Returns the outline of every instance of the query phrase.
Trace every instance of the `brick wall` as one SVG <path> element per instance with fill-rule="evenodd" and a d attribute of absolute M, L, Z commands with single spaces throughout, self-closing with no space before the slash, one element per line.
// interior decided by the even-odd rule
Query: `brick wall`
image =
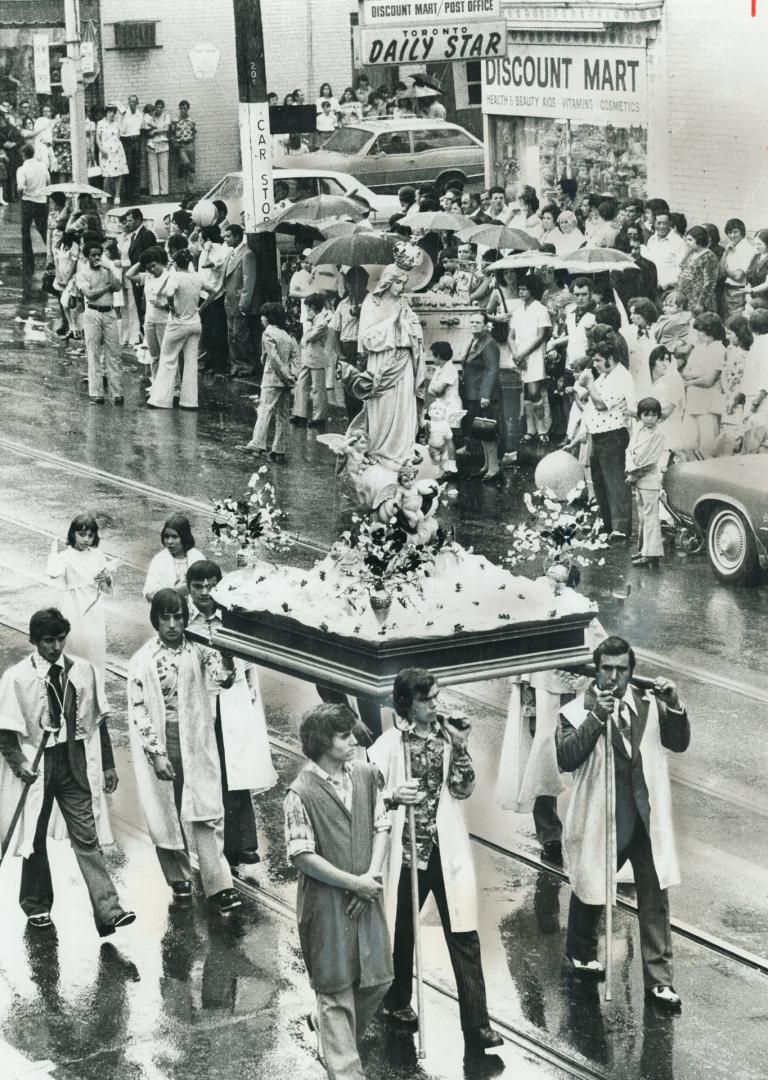
<path fill-rule="evenodd" d="M 225 173 L 240 167 L 238 124 L 238 95 L 234 57 L 234 27 L 231 3 L 221 0 L 102 0 L 101 9 L 103 39 L 104 83 L 105 100 L 116 99 L 124 103 L 131 92 L 139 96 L 140 105 L 163 98 L 172 117 L 178 115 L 177 102 L 185 97 L 190 102 L 191 114 L 197 125 L 197 173 L 199 186 L 205 190 Z M 132 20 L 157 20 L 156 33 L 157 48 L 146 50 L 114 50 L 113 23 Z M 221 53 L 215 79 L 199 80 L 195 77 L 188 52 L 197 42 L 214 44 Z"/>
<path fill-rule="evenodd" d="M 197 170 L 199 187 L 206 189 L 228 171 L 239 169 L 238 101 L 234 41 L 234 26 L 231 0 L 101 0 L 105 100 L 116 99 L 124 103 L 130 93 L 138 94 L 141 105 L 162 97 L 172 116 L 176 116 L 179 99 L 188 98 L 197 127 Z M 320 82 L 330 81 L 337 95 L 352 81 L 352 63 L 349 26 L 350 0 L 261 0 L 268 86 L 282 97 L 297 87 L 305 91 L 308 102 L 314 101 Z M 156 37 L 158 48 L 146 50 L 114 50 L 114 22 L 131 20 L 157 20 Z M 214 80 L 196 80 L 188 52 L 197 43 L 212 43 L 222 53 Z"/>
<path fill-rule="evenodd" d="M 656 126 L 653 142 L 656 152 L 650 155 L 649 194 L 667 197 L 673 209 L 686 211 L 690 223 L 712 220 L 721 229 L 728 217 L 742 217 L 750 231 L 768 225 L 768 132 L 765 119 L 764 73 L 768 52 L 768 10 L 759 10 L 757 19 L 750 18 L 750 0 L 666 0 L 659 40 L 654 47 L 661 59 L 655 84 L 651 131 Z"/>

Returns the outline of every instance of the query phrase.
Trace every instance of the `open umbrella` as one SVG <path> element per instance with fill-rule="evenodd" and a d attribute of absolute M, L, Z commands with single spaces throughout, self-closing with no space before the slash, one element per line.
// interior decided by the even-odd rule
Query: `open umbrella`
<path fill-rule="evenodd" d="M 401 237 L 380 234 L 370 230 L 358 230 L 351 234 L 332 237 L 316 247 L 308 258 L 312 264 L 331 264 L 347 266 L 378 265 L 387 265 L 393 261 L 395 244 L 402 241 Z"/>
<path fill-rule="evenodd" d="M 316 224 L 315 229 L 326 239 L 334 237 L 348 236 L 355 232 L 357 227 L 356 223 L 348 220 L 336 219 L 327 219 Z"/>
<path fill-rule="evenodd" d="M 432 98 L 439 96 L 443 96 L 442 92 L 430 86 L 422 85 L 414 85 L 413 87 L 400 91 L 396 95 L 396 99 L 401 100 L 406 99 L 411 100 L 415 99 Z"/>
<path fill-rule="evenodd" d="M 443 211 L 421 211 L 401 220 L 400 224 L 409 228 L 436 231 L 451 231 L 456 232 L 470 227 L 475 224 L 468 218 L 460 214 L 456 214 Z"/>
<path fill-rule="evenodd" d="M 45 187 L 43 193 L 47 196 L 57 192 L 61 192 L 68 195 L 81 194 L 88 194 L 95 198 L 106 201 L 109 197 L 108 193 L 101 189 L 84 183 L 72 182 L 63 182 L 61 183 L 51 184 Z"/>
<path fill-rule="evenodd" d="M 460 241 L 469 242 L 500 250 L 512 250 L 517 252 L 536 251 L 540 249 L 540 243 L 524 231 L 500 224 L 490 223 L 481 223 L 460 231 L 457 236 Z"/>
<path fill-rule="evenodd" d="M 584 273 L 591 273 L 619 271 L 636 268 L 636 264 L 630 255 L 612 248 L 585 247 L 574 252 L 563 259 L 567 269 Z"/>
<path fill-rule="evenodd" d="M 289 205 L 276 216 L 271 223 L 273 227 L 283 223 L 291 222 L 303 224 L 314 224 L 325 219 L 347 217 L 358 220 L 371 212 L 372 208 L 364 199 L 354 199 L 343 196 L 319 195 Z"/>
<path fill-rule="evenodd" d="M 514 269 L 515 270 L 536 269 L 544 267 L 550 267 L 554 269 L 567 269 L 569 264 L 563 259 L 555 255 L 540 251 L 527 251 L 509 255 L 491 264 L 489 269 L 494 270 Z"/>

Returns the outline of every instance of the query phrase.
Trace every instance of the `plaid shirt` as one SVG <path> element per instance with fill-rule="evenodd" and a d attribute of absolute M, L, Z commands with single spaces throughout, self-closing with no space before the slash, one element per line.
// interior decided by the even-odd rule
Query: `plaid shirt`
<path fill-rule="evenodd" d="M 410 745 L 412 778 L 419 781 L 420 791 L 426 791 L 426 798 L 414 805 L 416 829 L 417 863 L 419 869 L 426 869 L 433 847 L 438 844 L 436 815 L 443 784 L 444 753 L 448 750 L 451 754 L 447 783 L 450 794 L 456 799 L 467 799 L 475 787 L 475 773 L 471 758 L 467 750 L 461 751 L 452 750 L 441 727 L 435 722 L 426 738 L 419 737 L 413 730 L 407 733 Z M 410 841 L 407 815 L 403 835 L 403 863 L 410 866 Z"/>
<path fill-rule="evenodd" d="M 300 854 L 316 852 L 315 836 L 311 823 L 299 795 L 293 791 L 288 791 L 284 803 L 284 832 L 288 858 L 291 862 Z M 332 786 L 336 794 L 341 800 L 347 810 L 351 811 L 352 803 L 352 769 L 348 763 L 344 764 L 338 777 L 332 778 L 314 762 L 310 762 L 306 767 Z M 378 791 L 374 819 L 374 832 L 388 832 L 390 828 L 389 814 L 384 806 L 382 793 L 383 779 L 378 775 Z"/>

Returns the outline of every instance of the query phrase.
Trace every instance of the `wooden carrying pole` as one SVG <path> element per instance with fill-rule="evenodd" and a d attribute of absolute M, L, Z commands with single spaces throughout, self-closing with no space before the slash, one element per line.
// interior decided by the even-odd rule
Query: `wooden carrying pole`
<path fill-rule="evenodd" d="M 613 946 L 613 907 L 614 901 L 613 888 L 616 858 L 613 841 L 615 809 L 614 786 L 615 782 L 612 737 L 613 733 L 612 729 L 614 720 L 618 718 L 619 702 L 616 698 L 614 702 L 613 718 L 609 717 L 606 723 L 605 741 L 606 753 L 605 811 L 606 837 L 605 843 L 606 851 L 605 874 L 606 899 L 605 910 L 605 978 L 604 999 L 607 1003 L 612 1000 L 611 978 Z"/>
<path fill-rule="evenodd" d="M 24 784 L 23 790 L 9 826 L 8 830 L 0 848 L 0 865 L 2 864 L 10 844 L 17 825 L 22 813 L 30 788 L 31 784 Z M 40 763 L 47 742 L 51 731 L 45 730 L 43 736 L 32 763 L 32 770 L 36 772 Z"/>
<path fill-rule="evenodd" d="M 425 1042 L 424 1002 L 423 989 L 423 968 L 420 927 L 420 912 L 418 874 L 418 855 L 416 838 L 415 808 L 412 804 L 407 806 L 410 858 L 411 894 L 415 954 L 418 1033 L 418 1048 L 417 1055 L 420 1060 L 426 1057 Z M 402 734 L 404 757 L 405 779 L 407 783 L 412 779 L 410 745 L 408 739 L 408 731 L 404 730 Z"/>

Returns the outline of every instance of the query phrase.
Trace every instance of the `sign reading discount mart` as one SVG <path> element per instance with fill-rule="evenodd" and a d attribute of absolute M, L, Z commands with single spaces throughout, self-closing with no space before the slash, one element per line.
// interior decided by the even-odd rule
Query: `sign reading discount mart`
<path fill-rule="evenodd" d="M 449 24 L 430 27 L 384 27 L 380 29 L 363 28 L 361 35 L 362 62 L 366 65 L 371 65 L 480 60 L 489 57 L 502 58 L 505 50 L 506 29 L 504 20 L 491 21 L 480 21 L 467 24 Z"/>
<path fill-rule="evenodd" d="M 385 27 L 428 26 L 437 22 L 458 22 L 471 23 L 481 19 L 501 18 L 500 0 L 404 0 L 400 2 L 377 0 L 360 0 L 360 25 L 373 29 Z"/>
<path fill-rule="evenodd" d="M 541 117 L 595 125 L 611 124 L 617 127 L 642 126 L 647 123 L 647 74 L 646 53 L 643 48 L 621 47 L 597 47 L 522 44 L 508 47 L 505 57 L 485 59 L 482 73 L 482 112 L 489 115 Z"/>

